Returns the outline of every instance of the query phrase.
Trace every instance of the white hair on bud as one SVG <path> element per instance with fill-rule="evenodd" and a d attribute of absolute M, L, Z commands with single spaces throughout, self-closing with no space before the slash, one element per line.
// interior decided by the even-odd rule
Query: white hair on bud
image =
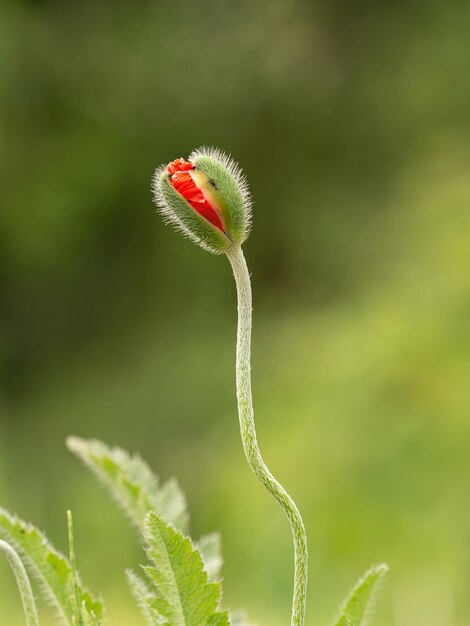
<path fill-rule="evenodd" d="M 252 210 L 253 202 L 246 177 L 242 169 L 232 157 L 216 147 L 212 146 L 202 146 L 193 150 L 189 156 L 188 160 L 192 162 L 200 156 L 204 156 L 212 158 L 222 164 L 234 178 L 238 187 L 242 198 L 245 211 L 246 237 L 249 234 L 252 223 Z"/>

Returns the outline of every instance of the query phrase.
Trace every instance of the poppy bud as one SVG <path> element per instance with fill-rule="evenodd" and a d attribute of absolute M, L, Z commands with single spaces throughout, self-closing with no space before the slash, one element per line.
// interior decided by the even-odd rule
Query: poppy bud
<path fill-rule="evenodd" d="M 246 181 L 241 170 L 232 159 L 219 150 L 211 148 L 201 148 L 191 153 L 188 160 L 177 159 L 157 169 L 154 176 L 152 188 L 158 209 L 168 223 L 172 223 L 175 227 L 203 248 L 214 253 L 226 252 L 235 245 L 241 245 L 248 236 L 251 219 L 251 200 Z"/>

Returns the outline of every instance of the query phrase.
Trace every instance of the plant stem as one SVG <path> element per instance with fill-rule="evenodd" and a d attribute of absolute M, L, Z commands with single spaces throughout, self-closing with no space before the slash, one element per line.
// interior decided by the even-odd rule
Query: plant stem
<path fill-rule="evenodd" d="M 81 605 L 78 591 L 77 576 L 74 542 L 73 521 L 72 511 L 68 510 L 67 513 L 68 538 L 69 546 L 69 559 L 73 577 L 74 595 L 74 614 L 73 619 L 77 626 L 83 626 L 82 606 Z"/>
<path fill-rule="evenodd" d="M 296 504 L 271 473 L 264 462 L 257 441 L 251 391 L 251 365 L 250 361 L 252 317 L 252 298 L 250 276 L 241 247 L 237 246 L 227 251 L 227 256 L 231 264 L 236 283 L 238 300 L 238 318 L 236 364 L 236 384 L 241 436 L 244 450 L 249 466 L 262 485 L 269 491 L 285 512 L 290 524 L 294 541 L 295 563 L 293 602 L 291 626 L 303 626 L 305 619 L 306 594 L 308 571 L 308 557 L 306 533 L 302 518 Z"/>
<path fill-rule="evenodd" d="M 39 621 L 34 597 L 28 576 L 22 561 L 11 545 L 0 539 L 0 552 L 4 554 L 8 560 L 16 578 L 17 583 L 21 598 L 27 626 L 39 626 Z"/>

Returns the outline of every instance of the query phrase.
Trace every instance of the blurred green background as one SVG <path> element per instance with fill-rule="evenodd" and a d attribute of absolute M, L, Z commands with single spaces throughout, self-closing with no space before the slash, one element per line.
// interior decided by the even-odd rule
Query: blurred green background
<path fill-rule="evenodd" d="M 92 2 L 3 0 L 0 6 L 0 504 L 45 529 L 58 548 L 66 550 L 65 510 L 74 510 L 79 566 L 89 586 L 105 594 L 111 626 L 138 626 L 144 623 L 128 594 L 122 570 L 143 561 L 137 539 L 91 477 L 63 448 L 66 435 L 94 436 L 141 453 L 164 479 L 176 475 L 189 500 L 194 536 L 220 528 L 224 541 L 225 607 L 245 607 L 258 626 L 280 626 L 289 623 L 293 550 L 286 519 L 247 470 L 240 446 L 234 392 L 235 296 L 227 260 L 206 254 L 162 224 L 152 205 L 149 182 L 154 168 L 205 143 L 229 151 L 246 171 L 255 201 L 253 231 L 245 247 L 255 290 L 253 361 L 255 405 L 260 443 L 270 467 L 295 496 L 310 535 L 311 567 L 308 624 L 329 624 L 337 605 L 357 576 L 371 564 L 386 561 L 392 569 L 373 623 L 383 626 L 465 626 L 470 612 L 470 276 L 470 2 L 366 2 L 288 0 Z M 19 626 L 23 621 L 13 578 L 5 563 L 0 563 L 0 625 Z M 42 609 L 43 625 L 53 623 L 47 609 Z"/>

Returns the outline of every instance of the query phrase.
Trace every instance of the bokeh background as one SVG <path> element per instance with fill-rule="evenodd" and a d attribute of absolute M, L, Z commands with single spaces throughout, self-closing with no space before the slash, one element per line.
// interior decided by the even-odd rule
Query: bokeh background
<path fill-rule="evenodd" d="M 386 561 L 392 568 L 373 623 L 383 626 L 465 626 L 470 612 L 470 207 L 470 3 L 462 1 L 360 2 L 291 0 L 93 2 L 2 0 L 0 12 L 0 503 L 46 530 L 57 547 L 66 551 L 65 510 L 74 510 L 79 567 L 88 585 L 106 595 L 110 625 L 139 626 L 144 623 L 128 594 L 122 570 L 143 560 L 138 540 L 92 478 L 63 447 L 67 434 L 95 437 L 141 453 L 164 479 L 176 475 L 189 500 L 194 536 L 220 528 L 225 543 L 225 607 L 245 607 L 258 626 L 278 626 L 289 623 L 292 567 L 291 539 L 285 517 L 248 472 L 240 447 L 234 390 L 235 294 L 227 260 L 206 254 L 162 224 L 151 203 L 150 180 L 154 167 L 205 143 L 230 152 L 246 171 L 255 200 L 253 231 L 244 249 L 252 271 L 255 300 L 253 359 L 255 405 L 260 442 L 269 465 L 296 498 L 308 528 L 312 554 L 307 624 L 329 624 L 344 593 L 370 564 Z M 0 624 L 18 626 L 23 623 L 19 599 L 7 564 L 0 563 Z M 49 610 L 42 608 L 43 625 L 53 624 Z"/>

